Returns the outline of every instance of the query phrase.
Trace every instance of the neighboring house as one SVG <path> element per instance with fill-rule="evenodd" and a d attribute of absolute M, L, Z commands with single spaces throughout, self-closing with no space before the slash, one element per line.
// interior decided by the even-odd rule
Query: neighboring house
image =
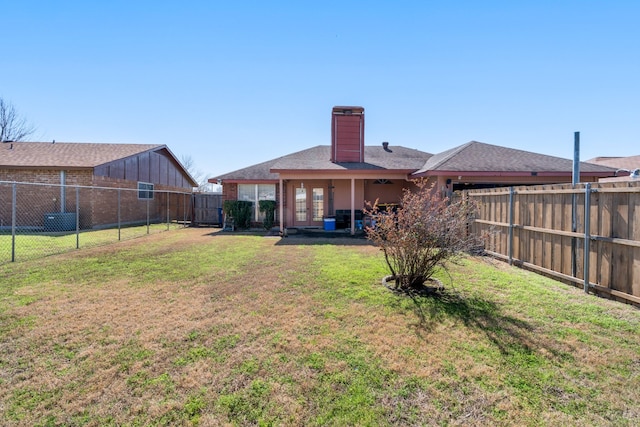
<path fill-rule="evenodd" d="M 486 144 L 474 141 L 435 155 L 414 149 L 391 145 L 385 142 L 378 146 L 364 146 L 364 109 L 360 107 L 333 107 L 331 123 L 331 145 L 315 147 L 212 178 L 208 181 L 222 184 L 224 200 L 245 200 L 254 202 L 254 222 L 260 222 L 262 218 L 256 202 L 260 200 L 276 200 L 278 204 L 278 218 L 281 232 L 284 228 L 321 227 L 325 217 L 335 217 L 337 228 L 350 228 L 352 233 L 359 226 L 366 203 L 377 201 L 381 205 L 392 206 L 399 203 L 404 189 L 413 188 L 412 180 L 423 177 L 433 181 L 436 189 L 446 195 L 456 190 L 513 185 L 570 182 L 574 163 L 570 160 Z M 581 181 L 597 181 L 599 177 L 613 176 L 615 169 L 581 162 Z"/>
<path fill-rule="evenodd" d="M 586 161 L 589 163 L 611 167 L 616 169 L 616 176 L 622 176 L 635 175 L 640 175 L 640 154 L 635 156 L 623 157 L 597 157 Z"/>
<path fill-rule="evenodd" d="M 9 182 L 32 183 L 55 185 L 60 196 L 53 203 L 60 212 L 75 211 L 75 196 L 67 189 L 70 185 L 94 188 L 90 196 L 83 195 L 80 206 L 80 216 L 81 228 L 93 228 L 107 225 L 113 222 L 113 215 L 105 212 L 112 212 L 117 201 L 115 197 L 106 197 L 107 189 L 124 188 L 136 190 L 123 192 L 120 203 L 131 222 L 146 213 L 147 201 L 160 197 L 159 191 L 189 192 L 198 184 L 165 145 L 143 144 L 110 144 L 84 143 L 2 142 L 0 146 L 0 181 Z M 21 196 L 28 190 L 33 193 L 29 200 L 31 210 L 38 213 L 38 218 L 42 217 L 41 212 L 52 212 L 52 199 L 48 196 L 43 196 L 42 186 L 32 186 L 31 190 L 21 189 Z M 4 201 L 11 199 L 6 185 L 1 188 L 0 198 Z"/>
<path fill-rule="evenodd" d="M 614 178 L 604 178 L 600 179 L 600 182 L 626 182 L 640 180 L 640 155 L 635 156 L 623 157 L 597 157 L 586 161 L 587 162 L 603 166 L 611 167 L 616 169 Z"/>

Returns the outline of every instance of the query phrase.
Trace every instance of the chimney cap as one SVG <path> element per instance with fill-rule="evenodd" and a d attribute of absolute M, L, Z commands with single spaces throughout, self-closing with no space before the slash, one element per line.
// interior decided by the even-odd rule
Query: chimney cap
<path fill-rule="evenodd" d="M 334 106 L 332 110 L 332 114 L 360 114 L 360 115 L 364 113 L 364 108 L 360 106 Z"/>

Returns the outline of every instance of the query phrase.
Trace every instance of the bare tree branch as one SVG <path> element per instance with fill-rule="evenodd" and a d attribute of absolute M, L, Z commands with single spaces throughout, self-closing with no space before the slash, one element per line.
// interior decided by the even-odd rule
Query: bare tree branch
<path fill-rule="evenodd" d="M 180 160 L 183 166 L 187 171 L 194 179 L 198 184 L 198 191 L 206 191 L 209 185 L 206 174 L 204 174 L 200 169 L 196 169 L 195 162 L 191 156 L 192 155 L 182 155 Z"/>
<path fill-rule="evenodd" d="M 24 140 L 35 132 L 36 128 L 33 125 L 29 124 L 25 118 L 20 116 L 12 104 L 0 97 L 0 142 L 10 141 L 14 141 L 16 142 Z"/>

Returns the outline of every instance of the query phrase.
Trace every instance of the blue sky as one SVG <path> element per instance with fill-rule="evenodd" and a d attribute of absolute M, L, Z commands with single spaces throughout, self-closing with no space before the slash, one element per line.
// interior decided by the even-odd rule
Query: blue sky
<path fill-rule="evenodd" d="M 67 142 L 155 143 L 168 145 L 177 157 L 191 156 L 202 173 L 213 176 L 321 144 L 330 144 L 330 111 L 334 105 L 360 105 L 366 109 L 365 144 L 374 145 L 384 142 L 436 153 L 474 140 L 568 158 L 573 157 L 573 133 L 581 131 L 581 160 L 599 156 L 627 156 L 640 154 L 637 139 L 640 129 L 640 1 L 348 1 L 105 1 L 19 1 L 5 2 L 2 7 L 3 64 L 0 68 L 0 95 L 38 128 L 34 140 Z"/>

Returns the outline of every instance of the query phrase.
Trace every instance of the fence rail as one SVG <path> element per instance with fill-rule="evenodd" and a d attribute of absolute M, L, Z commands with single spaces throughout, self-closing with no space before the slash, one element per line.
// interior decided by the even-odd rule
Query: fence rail
<path fill-rule="evenodd" d="M 192 193 L 154 190 L 140 191 L 136 188 L 122 188 L 25 183 L 0 181 L 0 264 L 20 260 L 31 259 L 81 248 L 110 243 L 168 230 L 188 226 L 192 213 Z"/>
<path fill-rule="evenodd" d="M 570 185 L 565 184 L 528 187 L 516 187 L 465 191 L 464 196 L 477 200 L 479 204 L 479 214 L 472 227 L 475 232 L 487 236 L 487 251 L 494 256 L 505 259 L 510 263 L 533 269 L 582 286 L 588 292 L 603 293 L 617 299 L 640 305 L 640 182 L 625 182 Z"/>

